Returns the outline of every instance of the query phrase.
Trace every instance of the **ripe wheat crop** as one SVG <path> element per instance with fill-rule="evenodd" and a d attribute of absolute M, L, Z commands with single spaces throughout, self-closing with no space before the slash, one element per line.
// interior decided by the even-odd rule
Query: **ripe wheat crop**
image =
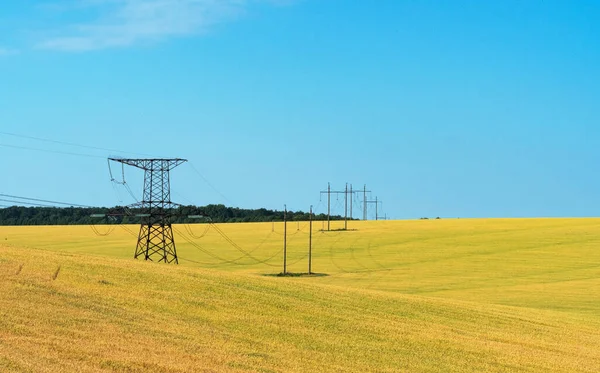
<path fill-rule="evenodd" d="M 322 232 L 323 222 L 313 223 L 313 269 L 320 277 L 267 277 L 282 271 L 283 223 L 222 224 L 218 226 L 235 245 L 208 225 L 176 226 L 175 238 L 181 265 L 171 266 L 133 260 L 136 226 L 119 227 L 109 236 L 96 236 L 89 227 L 0 227 L 0 371 L 101 371 L 178 372 L 194 371 L 271 372 L 337 371 L 482 372 L 526 371 L 555 372 L 598 372 L 600 365 L 600 249 L 600 219 L 444 219 L 424 221 L 349 222 L 349 231 Z M 298 273 L 307 272 L 308 222 L 288 223 L 288 271 Z M 339 229 L 342 223 L 336 221 L 332 228 Z"/>

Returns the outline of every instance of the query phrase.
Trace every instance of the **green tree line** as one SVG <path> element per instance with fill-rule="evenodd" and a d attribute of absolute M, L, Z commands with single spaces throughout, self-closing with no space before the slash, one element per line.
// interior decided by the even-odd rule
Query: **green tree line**
<path fill-rule="evenodd" d="M 135 215 L 147 213 L 147 211 L 136 209 L 128 210 L 128 215 L 122 215 L 123 207 L 118 206 L 113 208 L 100 207 L 96 208 L 63 207 L 30 207 L 15 206 L 0 209 L 0 225 L 6 226 L 25 225 L 81 225 L 111 223 L 140 223 L 140 218 Z M 245 209 L 234 207 L 227 207 L 221 204 L 211 204 L 204 206 L 182 206 L 177 209 L 172 210 L 173 217 L 171 219 L 173 223 L 188 223 L 201 222 L 209 220 L 216 223 L 252 222 L 260 222 L 283 221 L 285 212 L 263 208 L 255 209 Z M 309 220 L 309 213 L 301 211 L 287 211 L 287 221 L 304 221 Z M 327 214 L 312 215 L 314 220 L 327 220 Z M 92 217 L 92 215 L 109 215 L 116 212 L 118 213 L 110 218 Z M 330 220 L 343 220 L 342 215 L 330 216 Z M 203 218 L 190 218 L 190 216 L 202 216 Z"/>

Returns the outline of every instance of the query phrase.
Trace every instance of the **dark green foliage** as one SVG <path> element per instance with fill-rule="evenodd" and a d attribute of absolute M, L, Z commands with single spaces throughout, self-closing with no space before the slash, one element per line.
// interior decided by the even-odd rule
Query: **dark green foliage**
<path fill-rule="evenodd" d="M 0 225 L 8 226 L 21 225 L 77 225 L 100 224 L 134 224 L 139 223 L 140 219 L 133 216 L 144 211 L 134 209 L 130 210 L 131 216 L 116 216 L 110 221 L 100 218 L 91 218 L 92 214 L 107 214 L 111 210 L 120 210 L 119 207 L 112 209 L 102 207 L 94 208 L 82 208 L 70 207 L 66 208 L 54 207 L 26 207 L 15 206 L 7 208 L 0 209 Z M 182 206 L 174 212 L 173 223 L 188 223 L 205 222 L 209 219 L 188 219 L 189 215 L 200 215 L 211 218 L 209 220 L 216 223 L 233 222 L 260 222 L 283 221 L 284 212 L 262 208 L 256 209 L 244 209 L 225 206 L 221 204 L 215 205 L 204 206 Z M 287 221 L 306 221 L 310 218 L 308 212 L 298 211 L 287 211 Z M 322 214 L 312 216 L 314 220 L 326 220 L 327 216 Z M 331 216 L 331 220 L 343 220 L 342 216 Z"/>

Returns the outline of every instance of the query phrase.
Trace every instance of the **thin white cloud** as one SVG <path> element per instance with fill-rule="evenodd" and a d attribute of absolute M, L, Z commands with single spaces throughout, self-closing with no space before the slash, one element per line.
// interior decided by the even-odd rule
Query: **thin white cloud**
<path fill-rule="evenodd" d="M 6 56 L 18 54 L 18 51 L 13 49 L 4 48 L 0 47 L 0 57 L 2 56 Z"/>
<path fill-rule="evenodd" d="M 41 41 L 37 46 L 39 48 L 64 51 L 86 51 L 129 46 L 137 44 L 151 43 L 170 38 L 203 33 L 212 25 L 232 19 L 243 13 L 249 4 L 261 0 L 81 0 L 74 3 L 71 12 L 93 13 L 97 17 L 90 21 L 77 24 L 69 25 L 55 32 L 56 36 Z M 282 0 L 262 0 L 277 4 Z"/>

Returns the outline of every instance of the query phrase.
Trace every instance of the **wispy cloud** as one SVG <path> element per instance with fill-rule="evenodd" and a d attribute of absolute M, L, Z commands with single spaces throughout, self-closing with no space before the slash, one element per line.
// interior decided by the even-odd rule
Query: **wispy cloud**
<path fill-rule="evenodd" d="M 233 19 L 243 13 L 251 2 L 256 2 L 260 0 L 81 0 L 71 4 L 70 12 L 96 15 L 89 21 L 68 25 L 56 31 L 56 36 L 42 40 L 37 46 L 39 48 L 66 51 L 86 51 L 129 46 L 137 44 L 152 43 L 170 38 L 203 33 L 210 27 L 218 23 Z M 281 3 L 282 0 L 261 0 L 274 4 Z"/>
<path fill-rule="evenodd" d="M 2 56 L 6 56 L 18 54 L 18 51 L 13 49 L 4 48 L 0 47 L 0 57 Z"/>

